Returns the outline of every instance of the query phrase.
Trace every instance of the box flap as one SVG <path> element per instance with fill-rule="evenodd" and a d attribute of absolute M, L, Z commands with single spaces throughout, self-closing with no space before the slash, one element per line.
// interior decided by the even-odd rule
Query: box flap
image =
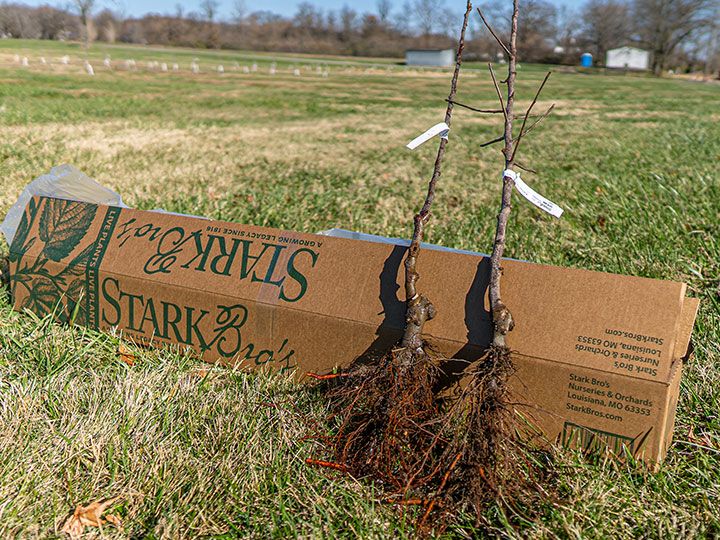
<path fill-rule="evenodd" d="M 689 351 L 692 332 L 697 314 L 699 309 L 700 302 L 699 298 L 687 297 L 684 302 L 679 323 L 674 359 L 685 359 Z"/>

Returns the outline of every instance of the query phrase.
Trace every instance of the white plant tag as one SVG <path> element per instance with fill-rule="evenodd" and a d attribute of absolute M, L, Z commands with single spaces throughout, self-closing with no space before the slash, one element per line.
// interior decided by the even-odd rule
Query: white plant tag
<path fill-rule="evenodd" d="M 433 126 L 405 146 L 412 151 L 433 137 L 438 135 L 442 138 L 448 140 L 449 131 L 449 127 L 444 121 Z"/>
<path fill-rule="evenodd" d="M 512 178 L 519 193 L 534 205 L 557 218 L 561 217 L 564 211 L 564 210 L 554 203 L 536 192 L 531 188 L 521 179 L 520 174 L 508 169 L 504 171 L 503 176 L 508 176 Z"/>

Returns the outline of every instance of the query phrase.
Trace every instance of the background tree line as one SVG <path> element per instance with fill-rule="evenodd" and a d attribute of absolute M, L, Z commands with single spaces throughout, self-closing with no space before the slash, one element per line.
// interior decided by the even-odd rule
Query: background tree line
<path fill-rule="evenodd" d="M 235 0 L 232 17 L 219 19 L 217 0 L 202 0 L 195 10 L 188 11 L 179 3 L 173 13 L 129 17 L 95 4 L 96 0 L 73 0 L 73 7 L 65 9 L 51 6 L 31 7 L 18 3 L 0 3 L 0 37 L 98 40 L 112 42 L 273 51 L 398 57 L 408 48 L 452 48 L 458 17 L 443 0 L 396 0 L 378 0 L 374 11 L 361 13 L 347 6 L 337 10 L 321 10 L 309 2 L 302 2 L 293 17 L 282 17 L 270 11 L 248 11 L 243 0 Z M 526 0 L 523 7 L 525 15 L 520 30 L 522 38 L 519 56 L 522 61 L 576 64 L 582 52 L 591 52 L 597 65 L 603 65 L 607 50 L 624 45 L 632 45 L 651 51 L 654 72 L 659 73 L 669 68 L 717 70 L 719 65 L 718 24 L 720 0 L 589 0 L 576 11 L 544 0 Z M 488 60 L 501 58 L 502 54 L 495 41 L 475 19 L 467 48 L 471 58 Z M 484 7 L 500 33 L 508 33 L 510 4 L 501 0 L 491 0 Z"/>

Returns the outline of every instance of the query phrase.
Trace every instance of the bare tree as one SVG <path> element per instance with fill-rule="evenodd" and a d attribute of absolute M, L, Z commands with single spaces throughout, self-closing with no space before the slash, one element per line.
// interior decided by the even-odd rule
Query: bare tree
<path fill-rule="evenodd" d="M 635 19 L 637 22 L 639 35 L 642 42 L 651 49 L 653 57 L 652 62 L 652 70 L 658 76 L 667 69 L 670 57 L 688 38 L 708 24 L 712 15 L 711 11 L 715 4 L 715 0 L 634 0 Z"/>
<path fill-rule="evenodd" d="M 78 12 L 83 31 L 83 39 L 84 45 L 86 52 L 89 47 L 92 37 L 92 12 L 95 6 L 95 0 L 73 0 L 73 3 Z"/>
<path fill-rule="evenodd" d="M 378 0 L 376 5 L 377 7 L 377 11 L 380 23 L 384 26 L 388 24 L 391 11 L 392 11 L 392 4 L 391 0 Z"/>
<path fill-rule="evenodd" d="M 534 62 L 545 61 L 551 56 L 558 31 L 557 24 L 558 11 L 555 5 L 545 0 L 525 0 L 523 4 L 523 19 L 518 21 L 518 34 L 522 36 L 522 41 L 518 42 L 518 56 L 521 60 Z M 511 33 L 513 9 L 511 4 L 504 0 L 492 0 L 483 6 L 483 13 L 493 20 L 500 22 L 497 24 L 498 34 L 507 42 Z"/>
<path fill-rule="evenodd" d="M 522 40 L 518 42 L 517 49 L 518 57 L 524 61 L 546 61 L 552 51 L 557 33 L 557 9 L 554 4 L 546 0 L 524 0 L 523 5 L 523 16 L 518 23 L 518 35 L 522 36 Z"/>
<path fill-rule="evenodd" d="M 206 34 L 206 44 L 208 47 L 215 48 L 219 47 L 219 30 L 214 23 L 215 18 L 219 4 L 219 0 L 202 0 L 200 4 L 200 8 L 207 27 Z"/>
<path fill-rule="evenodd" d="M 711 19 L 710 26 L 706 29 L 705 60 L 704 72 L 706 76 L 709 76 L 718 70 L 720 51 L 720 0 L 715 5 L 715 12 Z"/>
<path fill-rule="evenodd" d="M 242 26 L 245 20 L 247 13 L 247 6 L 245 0 L 234 0 L 233 5 L 233 11 L 232 13 L 233 19 L 238 26 Z"/>
<path fill-rule="evenodd" d="M 414 19 L 423 37 L 427 37 L 431 35 L 436 28 L 440 19 L 440 15 L 444 10 L 444 0 L 414 0 L 411 5 L 412 13 Z"/>
<path fill-rule="evenodd" d="M 120 24 L 119 18 L 110 9 L 105 9 L 95 17 L 95 24 L 98 31 L 98 40 L 109 43 L 114 43 L 117 37 L 118 31 Z"/>
<path fill-rule="evenodd" d="M 72 16 L 65 11 L 45 5 L 36 9 L 35 14 L 35 18 L 40 28 L 40 38 L 53 40 L 61 38 L 68 34 L 71 29 L 76 27 L 77 23 Z"/>
<path fill-rule="evenodd" d="M 219 4 L 218 0 L 202 0 L 200 6 L 202 12 L 206 21 L 210 23 L 214 22 L 217 11 Z"/>
<path fill-rule="evenodd" d="M 0 34 L 6 34 L 18 38 L 27 38 L 36 39 L 41 37 L 42 29 L 37 19 L 34 15 L 32 8 L 16 4 L 0 4 Z"/>
<path fill-rule="evenodd" d="M 344 5 L 340 12 L 341 33 L 343 41 L 350 42 L 358 24 L 358 17 L 357 12 L 346 5 Z"/>
<path fill-rule="evenodd" d="M 630 6 L 621 0 L 588 0 L 582 11 L 583 29 L 583 39 L 591 49 L 596 63 L 604 64 L 607 51 L 613 48 L 627 43 L 630 39 L 632 34 L 631 15 Z"/>

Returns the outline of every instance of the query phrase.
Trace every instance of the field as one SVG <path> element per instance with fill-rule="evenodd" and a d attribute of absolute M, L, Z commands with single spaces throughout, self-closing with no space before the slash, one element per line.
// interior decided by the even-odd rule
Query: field
<path fill-rule="evenodd" d="M 58 164 L 71 163 L 122 194 L 126 204 L 309 232 L 338 227 L 390 236 L 408 236 L 432 168 L 434 143 L 410 153 L 403 144 L 443 117 L 450 72 L 406 70 L 387 61 L 369 60 L 349 65 L 336 58 L 285 57 L 276 59 L 264 54 L 95 46 L 88 54 L 96 75 L 84 73 L 82 48 L 73 44 L 4 40 L 0 42 L 0 216 L 4 215 L 26 183 Z M 313 445 L 303 441 L 309 419 L 322 419 L 324 405 L 312 391 L 281 377 L 207 366 L 184 354 L 130 347 L 135 357 L 132 367 L 117 355 L 120 337 L 66 327 L 12 311 L 5 291 L 0 294 L 0 537 L 55 537 L 72 508 L 105 497 L 124 496 L 115 508 L 124 528 L 103 527 L 103 537 L 161 538 L 214 537 L 413 537 L 412 516 L 380 503 L 372 485 L 305 466 Z M 673 446 L 659 473 L 558 449 L 555 458 L 560 499 L 546 502 L 538 517 L 508 516 L 496 508 L 487 513 L 495 533 L 511 537 L 560 538 L 712 537 L 720 532 L 720 86 L 643 77 L 562 71 L 551 76 L 538 110 L 555 103 L 557 111 L 525 140 L 521 161 L 539 173 L 522 175 L 535 189 L 567 210 L 561 221 L 547 217 L 517 197 L 506 255 L 536 262 L 683 281 L 702 303 L 694 335 L 695 355 L 685 369 Z M 480 149 L 480 144 L 501 134 L 501 119 L 457 109 L 429 242 L 489 253 L 498 203 L 502 157 L 497 146 Z M 458 101 L 494 109 L 494 89 L 479 63 L 461 75 Z M 519 71 L 519 104 L 528 104 L 546 68 L 524 64 Z M 469 516 L 458 515 L 444 534 L 450 538 L 478 535 Z M 146 69 L 147 61 L 180 65 L 177 73 Z M 188 64 L 196 57 L 202 73 L 192 74 Z M 133 58 L 138 68 L 129 72 L 122 61 Z M 15 54 L 30 60 L 27 68 L 14 61 Z M 102 66 L 106 53 L 114 67 Z M 268 74 L 274 60 L 278 73 Z"/>

